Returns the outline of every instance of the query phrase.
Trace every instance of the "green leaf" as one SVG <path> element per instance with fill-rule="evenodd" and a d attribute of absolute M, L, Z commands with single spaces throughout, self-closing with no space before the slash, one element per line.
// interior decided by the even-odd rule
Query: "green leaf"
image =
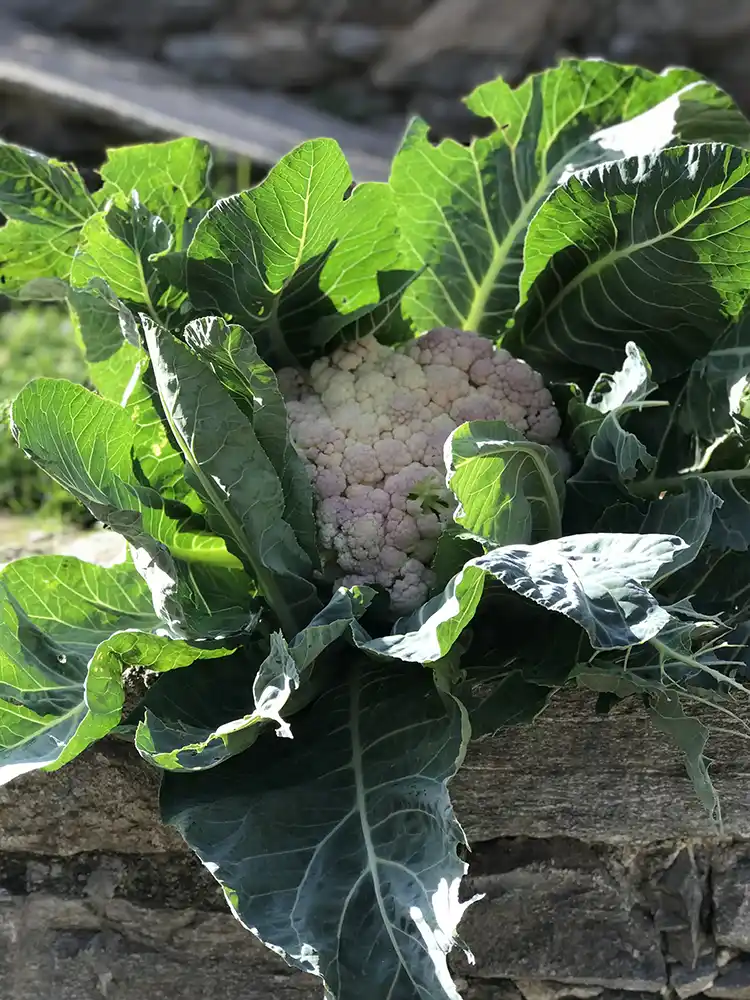
<path fill-rule="evenodd" d="M 138 343 L 138 335 L 133 316 L 119 301 L 105 282 L 93 277 L 83 289 L 70 288 L 68 298 L 75 330 L 84 353 L 91 382 L 102 396 L 124 405 L 134 383 L 148 364 L 148 357 Z"/>
<path fill-rule="evenodd" d="M 476 566 L 476 559 L 466 564 L 447 584 L 442 592 L 433 597 L 412 614 L 397 620 L 390 635 L 374 638 L 355 636 L 355 642 L 360 648 L 377 657 L 393 658 L 410 662 L 431 665 L 448 655 L 461 634 L 471 622 L 483 594 L 486 574 L 483 570 Z"/>
<path fill-rule="evenodd" d="M 701 803 L 712 818 L 720 821 L 720 808 L 717 794 L 709 775 L 705 752 L 710 730 L 699 720 L 686 715 L 680 701 L 680 690 L 665 690 L 658 684 L 626 669 L 620 669 L 610 664 L 595 664 L 582 664 L 575 671 L 574 678 L 580 685 L 598 693 L 611 693 L 620 699 L 639 694 L 646 696 L 647 709 L 652 725 L 673 740 L 685 757 L 686 770 Z"/>
<path fill-rule="evenodd" d="M 565 483 L 554 450 L 546 446 L 525 440 L 524 436 L 502 421 L 477 421 L 463 424 L 450 435 L 445 447 L 447 473 L 446 482 L 459 502 L 453 519 L 474 536 L 493 545 L 525 543 L 560 536 Z"/>
<path fill-rule="evenodd" d="M 124 701 L 122 669 L 136 664 L 158 672 L 185 666 L 204 654 L 196 647 L 150 633 L 161 624 L 154 612 L 147 586 L 130 564 L 107 569 L 67 557 L 42 556 L 16 561 L 0 572 L 0 591 L 3 597 L 0 630 L 0 783 L 36 768 L 57 769 L 118 725 Z"/>
<path fill-rule="evenodd" d="M 585 456 L 588 452 L 599 428 L 607 415 L 611 413 L 619 416 L 631 409 L 639 409 L 644 401 L 657 387 L 651 376 L 651 368 L 644 353 L 632 342 L 627 342 L 625 349 L 626 358 L 621 369 L 612 374 L 601 373 L 585 400 L 577 389 L 567 407 L 567 416 L 570 426 L 571 443 L 578 453 Z"/>
<path fill-rule="evenodd" d="M 464 836 L 453 815 L 446 787 L 462 755 L 467 735 L 463 712 L 456 701 L 436 690 L 431 672 L 364 664 L 352 664 L 309 712 L 299 718 L 294 740 L 268 745 L 265 765 L 258 768 L 241 755 L 208 775 L 166 775 L 162 788 L 162 811 L 217 878 L 238 918 L 289 962 L 323 978 L 327 991 L 338 1000 L 421 1000 L 459 999 L 445 962 L 465 905 L 458 901 L 458 885 L 466 867 L 456 854 Z"/>
<path fill-rule="evenodd" d="M 352 184 L 351 172 L 339 147 L 332 139 L 308 141 L 283 158 L 258 187 L 219 202 L 198 226 L 188 252 L 187 271 L 190 299 L 197 308 L 233 318 L 253 335 L 264 359 L 277 365 L 294 363 L 297 356 L 310 354 L 315 325 L 340 313 L 349 314 L 380 301 L 378 273 L 400 269 L 400 247 L 392 210 L 392 193 L 386 184 L 359 184 L 349 198 L 345 198 Z"/>
<path fill-rule="evenodd" d="M 313 566 L 290 524 L 283 518 L 285 502 L 280 479 L 250 420 L 229 395 L 210 368 L 169 333 L 144 320 L 146 340 L 163 411 L 186 462 L 186 475 L 207 505 L 206 516 L 209 525 L 242 562 L 277 617 L 286 635 L 294 635 L 320 609 L 314 585 L 309 581 Z"/>
<path fill-rule="evenodd" d="M 129 201 L 134 190 L 141 204 L 166 224 L 174 236 L 177 251 L 185 245 L 184 236 L 196 212 L 206 211 L 212 203 L 208 186 L 208 178 L 211 162 L 209 146 L 193 138 L 180 138 L 171 141 L 127 146 L 107 150 L 107 158 L 100 170 L 104 183 L 98 195 L 102 201 L 119 195 Z"/>
<path fill-rule="evenodd" d="M 170 249 L 173 237 L 165 222 L 150 212 L 134 194 L 130 201 L 112 205 L 106 212 L 97 213 L 88 220 L 81 233 L 81 242 L 71 270 L 71 283 L 77 287 L 84 287 L 93 279 L 103 279 L 118 298 L 134 309 L 146 312 L 155 317 L 163 314 L 167 316 L 179 307 L 185 294 L 169 287 L 155 268 L 152 257 Z"/>
<path fill-rule="evenodd" d="M 688 774 L 700 801 L 710 816 L 720 821 L 720 810 L 718 797 L 708 772 L 708 766 L 704 753 L 709 734 L 707 727 L 697 718 L 686 716 L 677 694 L 673 692 L 662 692 L 652 700 L 649 706 L 649 715 L 654 726 L 671 738 L 683 753 Z"/>
<path fill-rule="evenodd" d="M 9 220 L 0 230 L 0 286 L 4 294 L 22 299 L 35 296 L 41 279 L 46 279 L 51 294 L 41 297 L 56 300 L 64 297 L 55 279 L 59 280 L 66 288 L 75 251 L 80 238 L 80 227 L 62 228 Z"/>
<path fill-rule="evenodd" d="M 547 609 L 567 616 L 585 630 L 592 645 L 599 649 L 624 648 L 646 641 L 662 629 L 669 620 L 669 614 L 645 588 L 663 575 L 687 544 L 678 537 L 661 534 L 641 534 L 591 533 L 569 536 L 532 545 L 515 545 L 496 549 L 474 560 L 472 565 L 488 573 L 519 595 Z"/>
<path fill-rule="evenodd" d="M 52 278 L 67 282 L 71 264 L 84 222 L 96 210 L 80 176 L 73 166 L 46 157 L 38 153 L 5 143 L 0 143 L 0 209 L 9 221 L 0 231 L 0 282 L 3 294 L 54 299 L 64 297 Z M 39 292 L 42 280 L 47 293 Z"/>
<path fill-rule="evenodd" d="M 226 704 L 237 705 L 238 697 L 233 701 L 220 690 L 220 678 L 211 678 L 209 690 L 197 702 L 193 690 L 176 690 L 167 701 L 161 703 L 161 711 L 148 706 L 145 717 L 139 724 L 135 740 L 137 750 L 152 763 L 167 770 L 205 770 L 249 748 L 269 723 L 275 723 L 280 736 L 291 737 L 292 733 L 287 718 L 307 705 L 321 691 L 322 683 L 330 679 L 330 669 L 311 683 L 311 674 L 320 675 L 322 664 L 316 662 L 350 627 L 367 609 L 375 593 L 367 588 L 347 590 L 341 588 L 323 610 L 288 644 L 280 633 L 271 634 L 269 654 L 258 664 L 252 685 L 251 699 L 255 707 L 249 714 L 236 718 L 236 711 L 227 713 Z M 242 677 L 239 688 L 233 675 L 229 683 L 237 696 L 247 681 Z M 329 659 L 329 665 L 340 664 L 341 650 Z M 251 667 L 245 664 L 245 676 L 249 675 Z"/>
<path fill-rule="evenodd" d="M 308 471 L 290 440 L 287 410 L 273 370 L 262 361 L 251 335 L 241 327 L 228 325 L 216 316 L 195 321 L 186 327 L 184 337 L 186 344 L 211 365 L 214 372 L 239 406 L 250 419 L 259 444 L 273 465 L 281 485 L 283 496 L 283 518 L 293 529 L 297 538 L 313 565 L 318 565 L 312 487 Z"/>
<path fill-rule="evenodd" d="M 550 689 L 525 679 L 523 671 L 511 669 L 498 678 L 496 668 L 491 670 L 468 669 L 465 679 L 456 690 L 456 695 L 466 707 L 471 725 L 472 738 L 476 739 L 494 734 L 508 727 L 532 723 L 546 707 L 551 697 Z"/>
<path fill-rule="evenodd" d="M 0 210 L 6 217 L 23 222 L 49 225 L 60 228 L 69 228 L 81 225 L 94 210 L 94 206 L 82 179 L 74 166 L 46 157 L 39 153 L 6 143 L 0 143 Z"/>
<path fill-rule="evenodd" d="M 707 144 L 669 149 L 655 155 L 624 159 L 575 175 L 550 195 L 530 225 L 525 245 L 520 308 L 504 346 L 550 376 L 577 378 L 591 371 L 615 370 L 628 341 L 633 340 L 646 352 L 658 383 L 682 374 L 707 353 L 724 332 L 728 319 L 743 312 L 750 280 L 750 264 L 743 264 L 743 249 L 750 246 L 750 151 Z"/>
<path fill-rule="evenodd" d="M 531 76 L 515 89 L 499 79 L 478 87 L 466 102 L 472 112 L 495 123 L 496 131 L 465 146 L 449 139 L 433 145 L 427 124 L 418 120 L 411 126 L 392 166 L 391 181 L 396 197 L 399 223 L 414 266 L 427 269 L 406 295 L 405 307 L 416 331 L 445 326 L 474 330 L 493 337 L 501 334 L 516 305 L 526 229 L 549 193 L 572 170 L 632 155 L 652 153 L 677 142 L 721 139 L 732 142 L 748 136 L 748 124 L 726 94 L 685 70 L 670 70 L 659 76 L 646 70 L 595 60 L 564 60 L 559 67 Z M 659 105 L 641 124 L 636 117 Z"/>
<path fill-rule="evenodd" d="M 136 566 L 148 581 L 158 612 L 177 636 L 220 635 L 244 630 L 254 619 L 256 602 L 252 583 L 242 570 L 240 561 L 227 552 L 224 542 L 195 521 L 191 511 L 183 505 L 172 505 L 153 490 L 142 484 L 133 466 L 132 456 L 137 428 L 124 408 L 66 380 L 38 379 L 28 384 L 12 404 L 11 419 L 18 443 L 49 475 L 87 506 L 94 516 L 122 534 L 129 541 Z"/>
<path fill-rule="evenodd" d="M 677 553 L 667 568 L 667 573 L 671 574 L 691 563 L 700 552 L 715 522 L 715 517 L 722 504 L 722 499 L 714 492 L 706 481 L 701 479 L 686 479 L 682 490 L 640 507 L 630 504 L 614 505 L 606 509 L 601 518 L 596 522 L 595 530 L 605 532 L 625 531 L 644 534 L 657 534 L 679 536 L 685 543 L 685 547 Z"/>

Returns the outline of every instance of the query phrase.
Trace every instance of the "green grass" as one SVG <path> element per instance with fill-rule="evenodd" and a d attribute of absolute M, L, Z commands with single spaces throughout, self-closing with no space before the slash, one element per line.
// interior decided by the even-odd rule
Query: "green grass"
<path fill-rule="evenodd" d="M 31 306 L 12 310 L 0 315 L 0 508 L 15 513 L 39 512 L 48 517 L 58 517 L 83 523 L 89 519 L 86 511 L 31 462 L 17 447 L 10 432 L 9 419 L 10 402 L 29 380 L 40 376 L 59 377 L 81 382 L 85 377 L 85 366 L 66 312 L 56 307 Z"/>

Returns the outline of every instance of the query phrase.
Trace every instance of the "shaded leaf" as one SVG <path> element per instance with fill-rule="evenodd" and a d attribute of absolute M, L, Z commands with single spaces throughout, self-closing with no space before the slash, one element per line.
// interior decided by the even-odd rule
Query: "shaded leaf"
<path fill-rule="evenodd" d="M 283 517 L 285 503 L 282 485 L 271 460 L 254 430 L 253 422 L 243 413 L 209 367 L 170 334 L 149 322 L 145 322 L 146 340 L 164 413 L 186 462 L 186 474 L 207 505 L 206 516 L 209 525 L 224 541 L 245 567 L 277 617 L 286 635 L 294 635 L 320 608 L 315 588 L 311 582 L 312 564 L 289 523 Z"/>
<path fill-rule="evenodd" d="M 321 678 L 310 684 L 313 669 L 318 675 L 322 666 L 315 662 L 367 609 L 374 593 L 367 588 L 347 590 L 342 588 L 313 620 L 288 643 L 279 632 L 270 636 L 270 651 L 262 660 L 257 656 L 253 667 L 247 662 L 239 690 L 247 686 L 250 670 L 256 670 L 252 684 L 252 707 L 248 714 L 237 716 L 236 705 L 222 716 L 213 693 L 205 692 L 210 704 L 195 704 L 193 691 L 175 692 L 164 708 L 166 713 L 161 715 L 150 706 L 136 733 L 136 747 L 143 756 L 154 764 L 167 770 L 202 770 L 213 767 L 253 745 L 267 723 L 276 723 L 278 736 L 292 737 L 292 733 L 287 718 L 307 705 L 322 690 Z M 330 680 L 331 670 L 323 673 L 322 682 Z M 342 655 L 339 651 L 333 661 L 339 666 Z M 216 692 L 218 679 L 213 679 L 211 688 Z"/>
<path fill-rule="evenodd" d="M 208 775 L 166 775 L 162 788 L 162 811 L 219 880 L 238 919 L 293 964 L 322 977 L 329 992 L 340 1000 L 414 1000 L 459 999 L 445 963 L 465 904 L 458 903 L 458 884 L 465 869 L 456 852 L 464 837 L 452 813 L 446 787 L 462 755 L 466 737 L 463 714 L 457 702 L 435 690 L 431 672 L 355 664 L 316 702 L 315 711 L 299 717 L 293 741 L 274 742 L 263 768 L 254 767 L 241 755 Z M 284 853 L 284 866 L 269 862 Z"/>
<path fill-rule="evenodd" d="M 280 481 L 283 497 L 283 518 L 294 530 L 296 537 L 314 565 L 318 564 L 312 488 L 308 471 L 291 442 L 286 407 L 273 371 L 260 357 L 251 335 L 241 327 L 228 325 L 216 316 L 195 321 L 185 328 L 184 341 L 206 361 L 210 363 L 216 375 L 251 421 L 258 442 L 272 464 Z"/>

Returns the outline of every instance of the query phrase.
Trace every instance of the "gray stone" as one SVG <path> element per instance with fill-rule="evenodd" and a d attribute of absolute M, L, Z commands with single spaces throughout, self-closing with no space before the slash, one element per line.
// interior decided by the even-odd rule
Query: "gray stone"
<path fill-rule="evenodd" d="M 746 960 L 733 962 L 724 969 L 711 987 L 706 990 L 706 995 L 717 1000 L 750 1000 L 750 961 Z"/>
<path fill-rule="evenodd" d="M 470 841 L 476 843 L 502 837 L 550 838 L 561 834 L 584 841 L 635 846 L 694 840 L 712 843 L 727 837 L 750 841 L 750 745 L 720 732 L 712 737 L 712 776 L 723 803 L 723 834 L 717 828 L 699 802 L 686 773 L 682 757 L 675 746 L 657 732 L 637 705 L 624 703 L 607 716 L 595 715 L 593 697 L 585 694 L 567 694 L 558 698 L 531 726 L 516 728 L 471 747 L 461 770 L 452 785 L 452 794 L 460 815 L 464 816 Z"/>
<path fill-rule="evenodd" d="M 99 0 L 3 0 L 1 13 L 23 18 L 32 24 L 50 31 L 80 32 L 90 37 L 108 34 L 121 39 L 132 36 L 134 30 L 143 37 L 173 30 L 200 30 L 216 22 L 229 7 L 231 0 L 128 0 L 127 4 L 106 2 Z"/>
<path fill-rule="evenodd" d="M 253 86 L 284 89 L 322 84 L 333 75 L 337 67 L 337 59 L 321 45 L 316 43 L 309 28 L 304 23 L 288 22 L 261 22 L 248 32 L 215 32 L 204 34 L 173 35 L 167 40 L 162 51 L 163 57 L 170 63 L 183 69 L 187 67 L 195 79 L 211 82 L 239 82 Z"/>
<path fill-rule="evenodd" d="M 597 850 L 560 838 L 547 844 L 524 842 L 492 846 L 489 858 L 478 848 L 472 875 L 467 879 L 466 894 L 483 893 L 485 898 L 468 909 L 462 928 L 476 958 L 475 976 L 519 980 L 526 980 L 553 980 L 559 983 L 657 992 L 666 986 L 667 976 L 659 935 L 644 908 L 637 903 L 635 887 L 621 871 L 617 858 L 605 849 Z"/>
<path fill-rule="evenodd" d="M 710 989 L 718 975 L 718 968 L 711 957 L 698 962 L 694 968 L 687 968 L 679 966 L 674 967 L 669 970 L 669 984 L 671 988 L 681 1000 L 686 1000 Z"/>
<path fill-rule="evenodd" d="M 746 845 L 724 850 L 715 858 L 713 872 L 714 934 L 718 944 L 743 951 L 750 951 L 750 851 Z"/>
<path fill-rule="evenodd" d="M 324 25 L 318 33 L 318 41 L 337 58 L 357 63 L 368 63 L 378 56 L 386 44 L 390 33 L 373 25 L 349 23 L 344 22 Z"/>
<path fill-rule="evenodd" d="M 692 974 L 702 956 L 709 956 L 709 968 L 715 968 L 713 942 L 705 932 L 706 916 L 706 902 L 708 898 L 708 866 L 704 857 L 690 846 L 678 850 L 650 856 L 647 882 L 649 903 L 656 929 L 663 935 L 665 952 L 670 960 L 680 964 Z M 692 980 L 685 980 L 685 989 L 690 989 Z"/>

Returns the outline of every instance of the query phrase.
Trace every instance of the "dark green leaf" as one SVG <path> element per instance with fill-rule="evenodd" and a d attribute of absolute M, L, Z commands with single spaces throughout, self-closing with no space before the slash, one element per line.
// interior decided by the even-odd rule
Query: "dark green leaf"
<path fill-rule="evenodd" d="M 476 739 L 485 736 L 492 735 L 505 728 L 533 722 L 548 704 L 551 694 L 550 688 L 526 680 L 522 670 L 510 669 L 499 678 L 496 668 L 486 669 L 468 669 L 465 680 L 457 687 L 456 694 L 465 706 L 470 718 L 472 737 Z"/>
<path fill-rule="evenodd" d="M 568 536 L 532 545 L 515 545 L 496 549 L 474 560 L 471 565 L 492 575 L 513 591 L 551 611 L 566 615 L 586 630 L 592 645 L 597 649 L 625 648 L 645 641 L 658 633 L 669 620 L 669 615 L 645 588 L 663 574 L 686 547 L 686 543 L 675 536 L 659 534 L 590 534 Z"/>
<path fill-rule="evenodd" d="M 644 354 L 632 341 L 625 346 L 626 359 L 621 369 L 613 374 L 601 374 L 585 400 L 578 391 L 568 404 L 567 415 L 570 425 L 571 443 L 577 452 L 585 456 L 588 452 L 599 427 L 609 413 L 620 415 L 631 409 L 637 409 L 642 403 L 657 387 L 651 377 L 651 368 Z"/>
<path fill-rule="evenodd" d="M 250 420 L 231 397 L 211 369 L 170 334 L 146 320 L 145 335 L 163 411 L 186 462 L 187 476 L 206 504 L 206 521 L 242 562 L 275 613 L 287 636 L 295 635 L 320 608 L 314 585 L 309 581 L 313 566 L 290 524 L 284 520 L 284 494 L 277 472 Z"/>
<path fill-rule="evenodd" d="M 711 442 L 735 427 L 740 400 L 733 400 L 733 391 L 750 373 L 750 312 L 728 328 L 705 356 L 695 361 L 690 372 L 685 391 L 685 404 L 679 413 L 680 424 L 686 432 L 696 434 L 704 440 Z"/>
<path fill-rule="evenodd" d="M 217 317 L 193 321 L 185 330 L 185 342 L 205 360 L 210 363 L 215 373 L 250 420 L 259 444 L 274 467 L 282 488 L 284 520 L 292 527 L 298 540 L 313 564 L 317 566 L 316 530 L 313 514 L 313 496 L 309 473 L 290 440 L 287 412 L 274 372 L 261 359 L 251 335 L 241 327 L 229 326 Z"/>
<path fill-rule="evenodd" d="M 623 531 L 646 534 L 667 534 L 680 537 L 686 544 L 676 555 L 666 570 L 668 575 L 691 563 L 702 549 L 722 502 L 704 479 L 686 479 L 682 490 L 668 495 L 640 507 L 630 504 L 612 505 L 596 523 L 595 530 L 605 532 Z"/>
<path fill-rule="evenodd" d="M 145 718 L 139 725 L 136 735 L 136 747 L 146 759 L 167 770 L 201 770 L 214 766 L 252 746 L 269 721 L 275 723 L 280 736 L 291 737 L 292 733 L 287 718 L 307 705 L 320 691 L 321 682 L 310 684 L 310 674 L 321 672 L 315 661 L 364 613 L 372 599 L 373 592 L 366 588 L 349 590 L 340 589 L 326 607 L 288 644 L 280 633 L 271 634 L 270 652 L 255 668 L 251 699 L 247 697 L 249 713 L 237 716 L 236 703 L 228 714 L 220 715 L 226 700 L 219 686 L 220 678 L 213 679 L 210 692 L 204 692 L 209 704 L 196 704 L 193 691 L 176 691 L 163 707 L 163 715 L 148 706 Z M 248 677 L 253 667 L 248 663 L 244 668 Z M 323 681 L 330 679 L 330 671 L 324 671 Z M 336 664 L 340 663 L 340 652 L 333 657 Z M 243 679 L 240 689 L 248 683 Z"/>
<path fill-rule="evenodd" d="M 456 852 L 464 837 L 453 816 L 446 787 L 463 752 L 466 737 L 464 715 L 458 703 L 437 691 L 430 671 L 352 664 L 295 727 L 295 739 L 267 746 L 266 764 L 259 768 L 240 756 L 208 774 L 164 776 L 162 809 L 222 885 L 239 920 L 292 963 L 320 976 L 336 1000 L 420 1000 L 459 999 L 445 961 L 465 904 L 458 902 L 458 886 L 465 869 Z"/>

